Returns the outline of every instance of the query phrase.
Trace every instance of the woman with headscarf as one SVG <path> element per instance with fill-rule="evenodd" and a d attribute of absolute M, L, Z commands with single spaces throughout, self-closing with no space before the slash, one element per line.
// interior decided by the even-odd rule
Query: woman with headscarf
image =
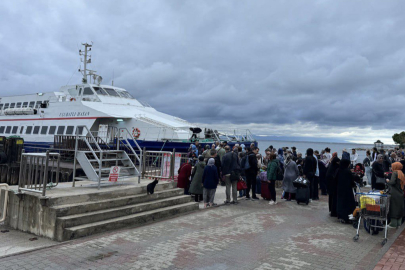
<path fill-rule="evenodd" d="M 400 162 L 396 162 L 392 164 L 392 174 L 390 180 L 386 180 L 390 188 L 389 192 L 391 196 L 390 200 L 390 204 L 389 213 L 391 220 L 389 227 L 393 228 L 397 228 L 401 225 L 404 212 L 404 194 L 405 176 L 402 170 L 403 166 Z"/>
<path fill-rule="evenodd" d="M 187 163 L 183 163 L 180 167 L 178 171 L 178 178 L 177 187 L 179 188 L 183 188 L 184 190 L 184 194 L 188 195 L 189 193 L 188 188 L 189 190 L 191 171 L 192 171 L 192 167 L 190 163 L 188 161 Z"/>
<path fill-rule="evenodd" d="M 282 148 L 279 148 L 278 151 L 277 159 L 278 159 L 280 166 L 281 169 L 284 170 L 284 152 Z"/>
<path fill-rule="evenodd" d="M 334 152 L 332 155 L 331 161 L 326 174 L 326 179 L 328 187 L 327 187 L 329 195 L 329 211 L 331 216 L 333 217 L 337 217 L 337 179 L 336 175 L 339 168 L 340 159 L 337 156 L 337 152 Z"/>
<path fill-rule="evenodd" d="M 198 159 L 200 160 L 198 162 L 193 169 L 192 174 L 192 180 L 190 185 L 189 192 L 190 193 L 195 195 L 195 201 L 197 202 L 201 201 L 203 193 L 202 179 L 204 171 L 206 165 L 204 161 L 204 157 L 200 155 Z"/>
<path fill-rule="evenodd" d="M 211 206 L 215 205 L 214 204 L 214 199 L 217 186 L 218 186 L 219 180 L 218 172 L 216 167 L 214 158 L 210 158 L 207 165 L 204 169 L 203 176 L 202 175 L 203 187 L 203 193 L 204 207 Z"/>
<path fill-rule="evenodd" d="M 377 177 L 381 178 L 385 178 L 384 172 L 385 172 L 383 167 L 384 157 L 381 153 L 377 156 L 377 160 L 372 164 L 372 180 L 371 182 L 373 191 L 374 189 L 379 190 L 383 190 L 385 187 L 385 185 L 380 183 L 378 184 L 376 183 L 377 179 Z"/>
<path fill-rule="evenodd" d="M 297 179 L 299 176 L 299 172 L 298 167 L 294 161 L 292 159 L 293 156 L 290 154 L 288 154 L 285 163 L 285 170 L 282 187 L 285 193 L 284 192 L 284 197 L 287 201 L 291 201 L 295 197 L 296 189 L 293 185 L 293 181 Z"/>
<path fill-rule="evenodd" d="M 347 159 L 341 159 L 339 169 L 337 177 L 338 177 L 337 188 L 337 216 L 339 220 L 343 223 L 349 223 L 349 215 L 352 214 L 356 207 L 353 191 L 353 187 L 354 181 L 352 172 L 349 168 L 351 161 Z"/>
<path fill-rule="evenodd" d="M 310 196 L 311 200 L 309 201 L 312 201 L 314 194 L 317 194 L 314 191 L 315 187 L 316 189 L 318 188 L 315 184 L 315 179 L 314 179 L 317 168 L 317 162 L 314 156 L 313 155 L 314 153 L 312 148 L 308 148 L 306 153 L 306 157 L 304 161 L 303 173 L 305 178 L 310 182 Z"/>

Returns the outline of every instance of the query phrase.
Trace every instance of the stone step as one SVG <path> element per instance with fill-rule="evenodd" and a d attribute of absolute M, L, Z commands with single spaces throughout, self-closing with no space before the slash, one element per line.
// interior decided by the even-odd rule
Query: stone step
<path fill-rule="evenodd" d="M 150 222 L 185 213 L 199 209 L 198 203 L 194 202 L 190 202 L 188 203 L 166 207 L 144 212 L 134 214 L 130 215 L 97 222 L 81 225 L 64 229 L 62 237 L 57 240 L 64 241 L 68 240 L 82 237 L 108 231 L 114 230 L 130 226 L 138 226 Z"/>
<path fill-rule="evenodd" d="M 183 195 L 174 197 L 156 200 L 149 202 L 128 205 L 95 211 L 79 214 L 60 217 L 57 218 L 57 229 L 60 229 L 82 225 L 115 218 L 134 214 L 142 212 L 149 211 L 157 209 L 191 202 L 191 197 L 188 195 Z"/>
<path fill-rule="evenodd" d="M 47 206 L 50 207 L 57 205 L 61 205 L 81 203 L 92 201 L 104 200 L 123 197 L 128 196 L 140 194 L 146 194 L 146 185 L 140 186 L 135 186 L 124 185 L 118 188 L 111 183 L 111 187 L 114 187 L 114 190 L 110 190 L 108 186 L 104 186 L 102 189 L 98 190 L 96 186 L 89 192 L 81 194 L 65 196 L 61 195 L 56 197 L 52 197 L 47 200 Z M 155 188 L 155 192 L 159 191 L 173 188 L 176 184 L 175 182 L 165 182 L 161 183 L 158 183 Z"/>
<path fill-rule="evenodd" d="M 109 209 L 118 207 L 122 206 L 131 205 L 139 203 L 144 203 L 152 201 L 157 200 L 168 198 L 176 196 L 183 195 L 184 191 L 183 189 L 176 188 L 174 189 L 170 189 L 159 191 L 155 191 L 154 194 L 148 194 L 146 193 L 116 198 L 96 201 L 92 201 L 81 203 L 67 204 L 63 205 L 59 205 L 51 207 L 56 213 L 56 217 L 60 217 L 73 215 L 86 213 L 96 211 Z"/>

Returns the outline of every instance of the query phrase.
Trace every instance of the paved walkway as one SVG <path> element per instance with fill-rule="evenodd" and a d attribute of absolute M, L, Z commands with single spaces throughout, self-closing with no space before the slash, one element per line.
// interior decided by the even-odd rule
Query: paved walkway
<path fill-rule="evenodd" d="M 127 229 L 86 238 L 28 253 L 0 259 L 0 269 L 207 269 L 373 269 L 376 263 L 374 260 L 382 253 L 381 245 L 382 235 L 372 236 L 361 230 L 359 242 L 355 243 L 352 239 L 355 234 L 354 228 L 350 225 L 342 225 L 328 215 L 327 198 L 322 196 L 321 201 L 313 202 L 309 206 L 283 201 L 274 206 L 269 206 L 266 200 L 250 201 L 243 200 L 237 205 L 223 206 L 205 210 L 138 228 Z M 394 237 L 391 231 L 388 238 Z"/>
<path fill-rule="evenodd" d="M 376 270 L 380 270 L 382 269 L 386 270 L 392 269 L 390 270 L 401 269 L 405 269 L 405 229 L 398 237 L 387 252 L 385 254 L 381 260 L 378 263 L 374 269 Z"/>

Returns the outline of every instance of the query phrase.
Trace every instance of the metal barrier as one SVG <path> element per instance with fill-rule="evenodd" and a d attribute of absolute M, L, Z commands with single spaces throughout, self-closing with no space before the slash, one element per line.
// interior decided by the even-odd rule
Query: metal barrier
<path fill-rule="evenodd" d="M 3 184 L 5 183 L 1 184 L 0 185 L 0 203 L 1 201 L 2 195 L 1 197 L 3 187 L 5 187 L 4 190 L 4 194 L 3 207 L 3 211 L 1 212 L 2 216 L 0 220 L 0 223 L 4 222 L 4 221 L 6 217 L 7 206 L 8 200 L 8 192 L 9 188 L 8 184 Z"/>
<path fill-rule="evenodd" d="M 188 162 L 187 154 L 183 153 L 179 153 L 166 151 L 149 151 L 143 150 L 142 174 L 142 178 L 152 178 L 164 180 L 172 180 L 176 179 L 178 174 L 178 170 L 182 163 Z"/>
<path fill-rule="evenodd" d="M 58 185 L 59 180 L 60 158 L 60 153 L 51 153 L 48 151 L 45 153 L 23 153 L 21 160 L 18 192 L 24 191 L 31 192 L 42 193 L 42 197 L 46 195 L 46 187 L 54 187 Z"/>

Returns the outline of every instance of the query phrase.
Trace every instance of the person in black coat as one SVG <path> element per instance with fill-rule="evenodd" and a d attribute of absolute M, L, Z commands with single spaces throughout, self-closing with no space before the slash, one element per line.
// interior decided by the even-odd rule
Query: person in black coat
<path fill-rule="evenodd" d="M 258 200 L 259 199 L 256 195 L 256 178 L 259 171 L 258 163 L 256 155 L 257 155 L 259 150 L 257 147 L 253 147 L 249 153 L 248 152 L 247 160 L 249 163 L 249 169 L 245 170 L 245 172 L 247 183 L 246 195 L 246 199 L 250 199 L 250 190 L 252 190 L 252 199 Z"/>
<path fill-rule="evenodd" d="M 336 175 L 339 168 L 340 160 L 337 156 L 337 153 L 333 153 L 333 156 L 330 164 L 327 171 L 326 176 L 326 180 L 328 185 L 329 201 L 329 211 L 331 216 L 333 217 L 337 217 L 337 179 Z"/>
<path fill-rule="evenodd" d="M 306 153 L 306 157 L 304 161 L 303 173 L 305 178 L 309 181 L 310 181 L 310 198 L 314 199 L 313 198 L 314 194 L 315 194 L 314 189 L 319 187 L 315 187 L 315 183 L 314 179 L 317 167 L 317 162 L 314 156 L 313 155 L 313 150 L 312 148 L 308 148 Z"/>
<path fill-rule="evenodd" d="M 318 159 L 319 177 L 319 181 L 321 190 L 321 194 L 326 196 L 327 194 L 327 187 L 326 176 L 327 168 L 323 160 L 319 159 Z"/>
<path fill-rule="evenodd" d="M 372 168 L 372 189 L 381 190 L 382 190 L 385 188 L 385 184 L 377 184 L 376 181 L 376 177 L 386 178 L 385 177 L 384 172 L 383 162 L 384 164 L 384 156 L 381 154 L 380 153 L 377 157 L 377 158 L 376 162 L 373 163 Z"/>
<path fill-rule="evenodd" d="M 350 164 L 350 160 L 342 159 L 340 163 L 339 169 L 337 177 L 338 177 L 337 188 L 337 215 L 338 219 L 340 219 L 342 223 L 349 223 L 349 215 L 352 214 L 356 207 L 353 191 L 353 183 L 354 185 L 353 174 L 349 168 Z"/>

